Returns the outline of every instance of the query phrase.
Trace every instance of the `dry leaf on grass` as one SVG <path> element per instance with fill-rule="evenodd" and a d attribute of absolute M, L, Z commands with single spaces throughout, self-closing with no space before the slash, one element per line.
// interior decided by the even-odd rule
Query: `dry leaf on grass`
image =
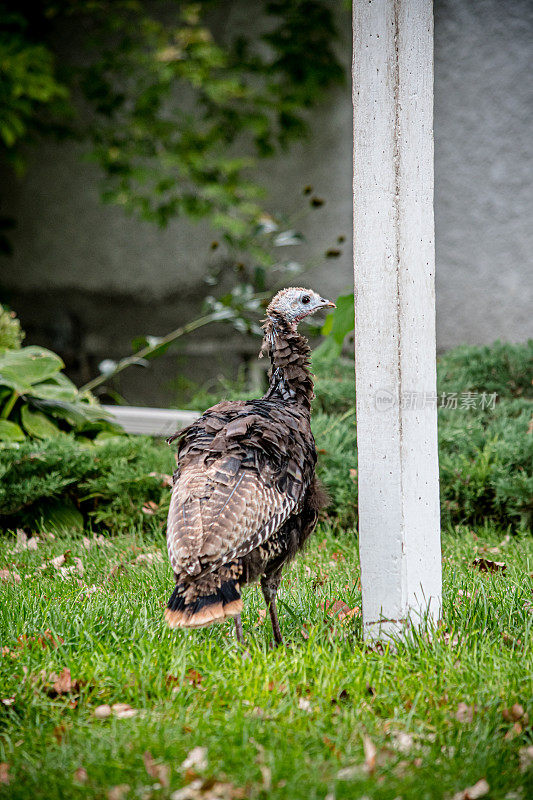
<path fill-rule="evenodd" d="M 488 572 L 492 573 L 501 572 L 505 572 L 508 566 L 503 562 L 492 561 L 492 560 L 482 557 L 477 557 L 471 564 L 478 569 L 483 572 Z"/>
<path fill-rule="evenodd" d="M 111 706 L 111 710 L 117 719 L 126 719 L 131 718 L 137 715 L 138 711 L 132 707 L 128 704 L 124 703 L 116 703 Z"/>
<path fill-rule="evenodd" d="M 94 713 L 95 718 L 100 719 L 105 719 L 111 716 L 112 713 L 111 706 L 107 704 L 102 704 L 94 709 L 93 715 Z"/>
<path fill-rule="evenodd" d="M 463 790 L 458 792 L 453 796 L 452 800 L 476 800 L 487 795 L 490 790 L 490 787 L 486 779 L 482 778 L 473 785 Z"/>
<path fill-rule="evenodd" d="M 173 479 L 171 475 L 167 474 L 160 473 L 154 472 L 150 472 L 148 476 L 160 480 L 162 487 L 171 488 L 173 487 Z"/>
<path fill-rule="evenodd" d="M 376 763 L 377 750 L 374 744 L 368 735 L 363 735 L 363 745 L 365 760 L 365 768 L 368 773 L 371 774 L 375 771 Z"/>
<path fill-rule="evenodd" d="M 157 512 L 158 508 L 158 504 L 157 504 L 153 501 L 149 501 L 143 505 L 142 508 L 142 512 L 146 515 L 153 515 Z"/>
<path fill-rule="evenodd" d="M 341 600 L 337 600 L 332 603 L 327 600 L 319 604 L 319 607 L 323 610 L 330 616 L 335 617 L 340 621 L 344 622 L 355 616 L 359 616 L 361 612 L 359 607 L 350 608 L 348 604 Z"/>
<path fill-rule="evenodd" d="M 455 714 L 455 718 L 462 723 L 470 723 L 473 721 L 474 707 L 470 706 L 463 702 L 460 702 L 458 705 L 457 710 Z"/>
<path fill-rule="evenodd" d="M 150 552 L 148 553 L 141 553 L 135 558 L 134 563 L 139 564 L 151 564 L 163 561 L 163 555 L 159 552 Z"/>
<path fill-rule="evenodd" d="M 122 800 L 126 796 L 130 789 L 130 786 L 127 784 L 121 784 L 110 788 L 107 792 L 108 800 Z"/>
<path fill-rule="evenodd" d="M 192 770 L 201 772 L 206 770 L 208 766 L 207 751 L 206 747 L 199 746 L 192 749 L 188 754 L 186 758 L 181 765 L 182 771 Z"/>
<path fill-rule="evenodd" d="M 302 710 L 307 712 L 311 712 L 312 710 L 312 706 L 309 700 L 305 698 L 301 697 L 298 700 L 298 708 Z"/>
<path fill-rule="evenodd" d="M 507 721 L 516 721 L 520 720 L 525 717 L 527 718 L 527 713 L 526 715 L 525 710 L 521 704 L 516 703 L 509 709 L 505 708 L 502 712 L 503 718 Z M 526 720 L 526 724 L 529 719 Z"/>
<path fill-rule="evenodd" d="M 143 761 L 148 775 L 158 781 L 163 787 L 168 788 L 170 781 L 170 771 L 168 766 L 164 764 L 156 762 L 149 751 L 145 751 L 143 755 Z"/>
<path fill-rule="evenodd" d="M 20 583 L 21 579 L 19 574 L 15 572 L 11 572 L 5 568 L 0 571 L 0 580 L 4 583 Z"/>
<path fill-rule="evenodd" d="M 520 770 L 523 774 L 525 772 L 533 766 L 533 745 L 531 745 L 520 748 L 518 755 L 519 755 L 519 764 Z"/>
<path fill-rule="evenodd" d="M 6 762 L 0 762 L 0 784 L 8 785 L 10 782 L 10 778 L 9 773 L 10 765 Z"/>
<path fill-rule="evenodd" d="M 28 537 L 26 533 L 22 529 L 18 529 L 17 532 L 16 546 L 10 552 L 17 553 L 27 550 L 33 551 L 37 550 L 40 540 L 37 536 Z"/>
<path fill-rule="evenodd" d="M 214 781 L 211 779 L 204 780 L 200 779 L 196 779 L 181 789 L 174 791 L 170 796 L 170 800 L 243 800 L 247 795 L 246 791 L 227 782 Z"/>
<path fill-rule="evenodd" d="M 412 748 L 414 743 L 412 735 L 408 733 L 399 731 L 393 734 L 395 748 L 400 752 L 404 754 L 408 753 Z"/>
<path fill-rule="evenodd" d="M 67 729 L 66 725 L 62 724 L 58 724 L 53 729 L 52 733 L 58 744 L 61 744 L 65 736 Z"/>
<path fill-rule="evenodd" d="M 356 778 L 358 774 L 360 774 L 361 770 L 360 766 L 354 765 L 342 768 L 338 771 L 336 776 L 338 780 L 343 780 L 347 781 L 352 780 Z"/>
<path fill-rule="evenodd" d="M 260 625 L 264 624 L 266 619 L 267 611 L 266 609 L 259 609 L 258 614 L 258 619 L 256 623 L 256 625 Z"/>
<path fill-rule="evenodd" d="M 55 673 L 50 673 L 47 680 L 50 685 L 47 687 L 46 692 L 51 699 L 64 694 L 77 693 L 80 689 L 80 681 L 72 681 L 71 673 L 69 669 L 65 667 L 59 676 Z"/>
<path fill-rule="evenodd" d="M 504 740 L 509 741 L 522 734 L 523 728 L 519 721 L 513 723 L 513 725 L 510 730 L 508 730 L 504 737 Z"/>
<path fill-rule="evenodd" d="M 193 669 L 189 669 L 185 676 L 189 683 L 195 687 L 198 687 L 202 683 L 203 677 L 198 671 Z"/>
<path fill-rule="evenodd" d="M 85 783 L 88 779 L 88 773 L 84 767 L 78 767 L 75 771 L 73 776 L 75 781 L 79 783 Z"/>

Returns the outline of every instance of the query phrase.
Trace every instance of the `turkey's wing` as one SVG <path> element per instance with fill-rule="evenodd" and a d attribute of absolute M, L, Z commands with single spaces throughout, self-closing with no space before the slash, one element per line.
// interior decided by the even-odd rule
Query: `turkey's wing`
<path fill-rule="evenodd" d="M 192 576 L 211 571 L 231 560 L 245 555 L 258 546 L 277 530 L 295 509 L 298 502 L 265 481 L 253 469 L 243 469 L 237 456 L 225 455 L 206 466 L 204 461 L 200 459 L 188 464 L 180 473 L 172 492 L 167 527 L 167 545 L 172 568 L 176 574 L 184 572 Z"/>

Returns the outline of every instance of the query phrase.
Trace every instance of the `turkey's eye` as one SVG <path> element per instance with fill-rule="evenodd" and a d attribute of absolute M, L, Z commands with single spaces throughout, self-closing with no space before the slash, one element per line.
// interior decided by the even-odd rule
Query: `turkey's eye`
<path fill-rule="evenodd" d="M 309 295 L 303 295 L 301 299 L 301 303 L 305 305 L 310 303 L 310 299 Z"/>

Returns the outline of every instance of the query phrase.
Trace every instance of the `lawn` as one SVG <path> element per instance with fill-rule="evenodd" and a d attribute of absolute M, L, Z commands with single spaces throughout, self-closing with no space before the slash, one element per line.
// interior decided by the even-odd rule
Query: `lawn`
<path fill-rule="evenodd" d="M 104 538 L 42 534 L 38 541 L 3 537 L 0 547 L 2 605 L 0 613 L 0 796 L 19 798 L 225 798 L 371 798 L 377 800 L 476 797 L 519 799 L 533 797 L 533 651 L 533 538 L 490 529 L 457 528 L 444 533 L 444 623 L 437 631 L 383 648 L 366 646 L 361 639 L 359 572 L 355 541 L 348 532 L 337 535 L 322 525 L 309 548 L 286 572 L 279 603 L 285 646 L 272 650 L 269 621 L 265 620 L 260 592 L 254 587 L 246 591 L 243 622 L 248 643 L 246 652 L 236 647 L 231 624 L 192 632 L 171 632 L 163 626 L 162 611 L 172 584 L 161 531 Z"/>

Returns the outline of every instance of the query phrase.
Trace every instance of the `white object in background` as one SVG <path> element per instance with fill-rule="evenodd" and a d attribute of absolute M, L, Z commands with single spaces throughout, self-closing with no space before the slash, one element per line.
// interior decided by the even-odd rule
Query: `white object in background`
<path fill-rule="evenodd" d="M 354 257 L 356 338 L 355 342 L 357 405 L 359 528 L 364 633 L 370 639 L 400 633 L 407 625 L 421 625 L 427 614 L 435 621 L 440 615 L 442 586 L 437 438 L 434 266 L 433 167 L 433 17 L 431 0 L 355 0 L 354 5 L 353 99 L 354 105 Z"/>
<path fill-rule="evenodd" d="M 167 437 L 186 426 L 194 422 L 201 415 L 196 412 L 171 409 L 109 405 L 104 405 L 103 409 L 111 416 L 113 421 L 119 424 L 126 432 L 131 434 Z"/>

